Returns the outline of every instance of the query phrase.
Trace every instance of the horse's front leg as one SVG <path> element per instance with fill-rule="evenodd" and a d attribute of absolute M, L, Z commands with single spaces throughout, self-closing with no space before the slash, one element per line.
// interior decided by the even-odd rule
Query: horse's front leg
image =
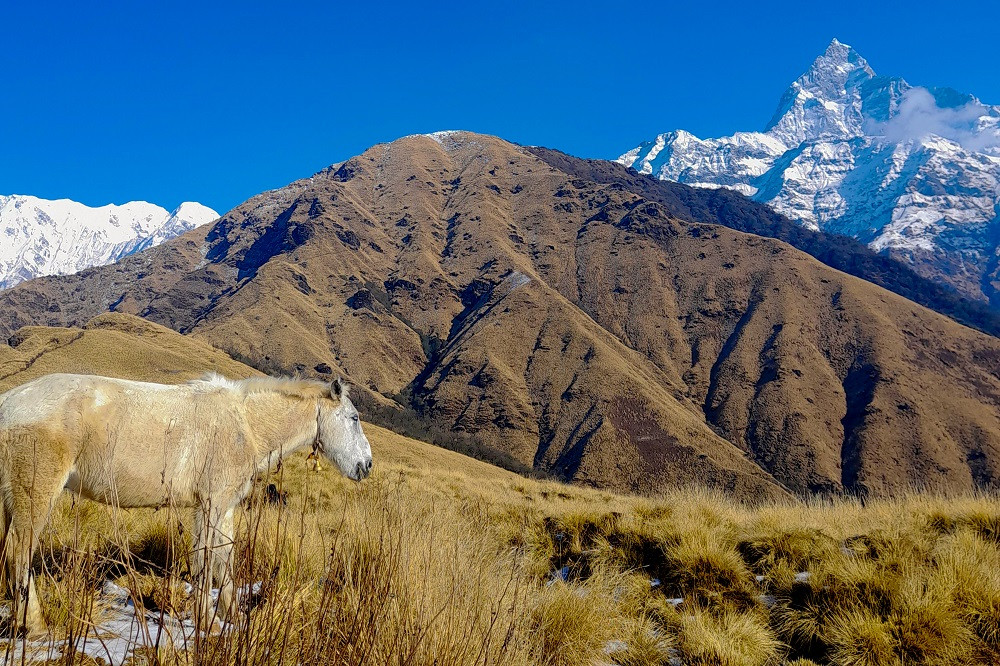
<path fill-rule="evenodd" d="M 204 504 L 196 509 L 194 524 L 193 549 L 191 560 L 191 572 L 195 603 L 194 611 L 198 628 L 202 631 L 210 631 L 213 627 L 215 616 L 211 601 L 211 592 L 212 582 L 211 569 L 213 537 L 213 512 L 210 506 Z"/>
<path fill-rule="evenodd" d="M 236 615 L 234 592 L 235 584 L 232 563 L 232 554 L 234 546 L 234 521 L 235 505 L 223 513 L 214 532 L 215 540 L 212 551 L 213 558 L 212 563 L 213 576 L 220 588 L 217 607 L 219 616 L 225 621 L 231 621 Z"/>
<path fill-rule="evenodd" d="M 49 517 L 56 497 L 65 484 L 68 474 L 69 464 L 61 467 L 57 465 L 30 467 L 19 474 L 19 480 L 29 480 L 7 486 L 0 491 L 4 495 L 2 517 L 4 523 L 9 523 L 3 543 L 3 556 L 5 560 L 7 582 L 12 600 L 11 628 L 32 637 L 46 634 L 46 624 L 40 607 L 31 565 L 34 553 L 37 548 L 39 536 Z"/>

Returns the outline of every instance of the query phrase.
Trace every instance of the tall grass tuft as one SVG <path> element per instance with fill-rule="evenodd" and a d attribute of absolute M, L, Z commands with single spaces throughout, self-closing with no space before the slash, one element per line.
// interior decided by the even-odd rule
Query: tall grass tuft
<path fill-rule="evenodd" d="M 684 662 L 693 666 L 764 666 L 778 660 L 782 647 L 769 628 L 765 618 L 753 612 L 743 613 L 731 610 L 715 613 L 696 608 L 682 618 L 680 637 L 680 649 L 684 657 Z"/>

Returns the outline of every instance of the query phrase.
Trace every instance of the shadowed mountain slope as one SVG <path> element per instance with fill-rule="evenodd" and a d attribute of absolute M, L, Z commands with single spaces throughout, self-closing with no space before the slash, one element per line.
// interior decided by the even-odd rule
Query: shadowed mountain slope
<path fill-rule="evenodd" d="M 690 186 L 641 174 L 616 162 L 577 158 L 555 150 L 530 146 L 528 150 L 552 166 L 574 176 L 600 183 L 619 185 L 646 199 L 660 203 L 674 216 L 684 220 L 722 225 L 736 230 L 781 240 L 832 267 L 876 284 L 967 325 L 1000 337 L 1000 312 L 986 303 L 961 296 L 953 289 L 918 273 L 908 262 L 877 253 L 862 242 L 848 236 L 814 231 L 791 220 L 764 204 L 756 202 L 738 192 L 726 188 L 710 189 Z"/>
<path fill-rule="evenodd" d="M 709 483 L 744 496 L 816 491 L 888 492 L 916 484 L 966 488 L 1000 481 L 1000 342 L 864 281 L 846 275 L 781 242 L 710 224 L 682 221 L 662 202 L 616 182 L 597 182 L 557 168 L 524 148 L 490 137 L 461 132 L 402 138 L 273 192 L 252 198 L 215 223 L 116 264 L 67 277 L 35 280 L 0 294 L 0 326 L 8 332 L 26 324 L 76 325 L 107 309 L 133 313 L 209 342 L 260 369 L 294 371 L 326 377 L 341 371 L 383 400 L 393 398 L 441 424 L 469 433 L 524 462 L 567 479 L 622 490 L 652 492 L 677 483 Z"/>

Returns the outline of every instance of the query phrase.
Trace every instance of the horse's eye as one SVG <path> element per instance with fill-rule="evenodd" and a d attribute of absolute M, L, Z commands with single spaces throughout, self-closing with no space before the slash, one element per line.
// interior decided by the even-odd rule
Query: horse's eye
<path fill-rule="evenodd" d="M 359 421 L 359 417 L 358 415 L 354 415 L 353 414 L 352 419 L 354 422 L 358 422 Z"/>

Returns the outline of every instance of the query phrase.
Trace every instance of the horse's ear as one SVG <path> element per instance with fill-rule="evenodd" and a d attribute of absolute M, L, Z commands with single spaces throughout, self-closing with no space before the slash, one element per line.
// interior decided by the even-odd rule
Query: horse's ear
<path fill-rule="evenodd" d="M 339 377 L 331 383 L 331 394 L 333 397 L 341 399 L 347 396 L 349 389 L 349 384 Z"/>

